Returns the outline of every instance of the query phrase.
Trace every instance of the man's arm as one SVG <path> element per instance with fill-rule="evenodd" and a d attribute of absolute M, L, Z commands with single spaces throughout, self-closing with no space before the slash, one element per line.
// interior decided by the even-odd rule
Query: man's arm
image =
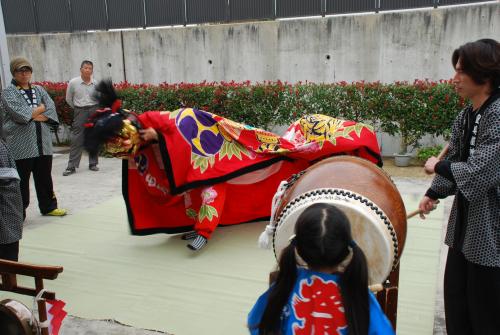
<path fill-rule="evenodd" d="M 15 92 L 8 89 L 5 89 L 2 94 L 2 101 L 5 108 L 5 113 L 15 122 L 21 124 L 26 124 L 30 122 L 32 118 L 38 116 L 44 112 L 40 106 L 34 109 L 27 105 L 25 101 L 20 99 Z"/>
<path fill-rule="evenodd" d="M 44 109 L 43 115 L 39 115 L 48 119 L 46 120 L 42 119 L 41 117 L 39 121 L 48 121 L 50 120 L 56 123 L 59 123 L 59 121 L 56 110 L 55 105 L 52 99 L 43 87 L 37 86 L 38 92 L 40 93 L 41 99 L 41 101 L 44 103 L 40 106 L 44 105 Z"/>
<path fill-rule="evenodd" d="M 464 109 L 457 117 L 454 122 L 452 127 L 451 136 L 449 143 L 448 152 L 443 161 L 441 161 L 440 166 L 445 168 L 452 162 L 458 162 L 460 158 L 460 152 L 459 143 L 462 130 L 463 119 L 465 116 L 468 109 Z M 431 186 L 426 192 L 426 196 L 434 200 L 441 199 L 454 194 L 456 191 L 456 185 L 455 181 L 444 173 L 445 174 L 437 174 L 433 180 Z M 434 172 L 438 173 L 442 172 L 442 168 Z"/>
<path fill-rule="evenodd" d="M 46 107 L 43 103 L 38 106 L 34 108 L 33 107 L 32 118 L 34 120 L 38 118 L 39 120 L 41 116 L 42 117 L 44 112 L 46 111 Z M 37 119 L 36 121 L 38 121 Z"/>
<path fill-rule="evenodd" d="M 74 109 L 74 105 L 73 101 L 74 95 L 74 86 L 71 80 L 68 84 L 66 92 L 66 95 L 65 99 L 69 106 Z"/>
<path fill-rule="evenodd" d="M 49 120 L 49 118 L 42 114 L 32 119 L 35 121 L 45 122 Z"/>

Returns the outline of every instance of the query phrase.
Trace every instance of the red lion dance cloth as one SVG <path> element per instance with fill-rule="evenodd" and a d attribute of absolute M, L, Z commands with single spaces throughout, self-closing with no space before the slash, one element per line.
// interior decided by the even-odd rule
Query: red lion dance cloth
<path fill-rule="evenodd" d="M 136 150 L 128 147 L 123 166 L 123 194 L 126 204 L 131 232 L 135 235 L 146 235 L 158 233 L 177 233 L 195 231 L 184 235 L 184 239 L 194 239 L 187 247 L 196 250 L 202 248 L 218 225 L 230 225 L 262 220 L 270 217 L 272 199 L 281 181 L 288 179 L 320 159 L 340 154 L 355 155 L 381 165 L 381 158 L 376 136 L 372 128 L 365 124 L 341 120 L 318 114 L 306 116 L 293 123 L 281 137 L 270 132 L 235 122 L 211 113 L 191 108 L 184 108 L 171 112 L 148 111 L 136 117 L 136 128 L 154 128 L 158 136 L 158 143 L 150 144 L 139 143 L 140 149 Z M 126 134 L 123 128 L 135 128 L 126 120 L 122 129 L 106 140 L 108 151 L 113 147 L 123 145 L 123 138 L 133 139 L 135 135 Z M 105 109 L 96 114 L 127 114 L 115 105 L 113 109 Z M 91 127 L 100 122 L 94 120 Z M 123 156 L 123 150 L 117 155 L 118 156 Z"/>

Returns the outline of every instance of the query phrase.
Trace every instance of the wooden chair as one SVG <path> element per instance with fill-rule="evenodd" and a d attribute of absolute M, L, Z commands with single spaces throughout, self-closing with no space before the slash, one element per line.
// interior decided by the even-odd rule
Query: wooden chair
<path fill-rule="evenodd" d="M 0 273 L 2 281 L 0 285 L 0 290 L 12 292 L 35 297 L 44 288 L 43 279 L 54 280 L 63 271 L 63 267 L 59 266 L 44 266 L 5 260 L 0 259 Z M 17 275 L 22 275 L 35 278 L 35 288 L 24 287 L 17 284 Z M 44 301 L 38 301 L 38 311 L 40 323 L 47 320 L 47 313 L 46 306 Z M 42 294 L 42 298 L 51 300 L 55 300 L 55 293 L 46 291 Z M 49 335 L 48 328 L 42 328 L 42 335 Z"/>

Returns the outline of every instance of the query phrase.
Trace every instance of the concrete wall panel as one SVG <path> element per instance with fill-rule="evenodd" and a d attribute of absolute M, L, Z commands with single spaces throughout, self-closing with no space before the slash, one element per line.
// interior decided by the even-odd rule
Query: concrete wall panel
<path fill-rule="evenodd" d="M 94 71 L 97 78 L 110 77 L 117 82 L 124 80 L 121 41 L 121 32 L 100 32 L 96 33 L 73 33 L 13 36 L 8 37 L 8 47 L 11 58 L 15 56 L 23 56 L 30 60 L 34 68 L 33 81 L 67 81 L 73 77 L 78 75 L 81 61 L 85 59 L 91 60 L 94 64 Z"/>

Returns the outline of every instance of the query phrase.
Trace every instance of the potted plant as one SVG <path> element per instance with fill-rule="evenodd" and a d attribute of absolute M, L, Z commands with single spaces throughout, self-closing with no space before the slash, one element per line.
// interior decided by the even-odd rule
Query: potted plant
<path fill-rule="evenodd" d="M 383 105 L 380 116 L 381 122 L 381 129 L 391 135 L 400 137 L 400 150 L 394 154 L 396 166 L 408 166 L 412 157 L 411 151 L 418 147 L 420 138 L 427 133 L 426 120 L 422 115 L 425 114 L 426 104 L 419 97 L 419 91 L 413 86 L 403 83 L 397 83 L 390 85 L 390 92 L 383 95 Z"/>
<path fill-rule="evenodd" d="M 399 119 L 398 122 L 398 131 L 395 135 L 399 134 L 400 138 L 400 151 L 394 154 L 395 160 L 395 165 L 401 167 L 405 167 L 409 166 L 410 161 L 413 156 L 411 153 L 414 149 L 419 147 L 419 139 L 425 134 L 425 130 L 418 126 L 418 122 L 411 122 L 417 120 L 412 120 L 411 118 L 405 117 L 400 116 L 400 117 L 395 116 L 395 119 Z"/>

